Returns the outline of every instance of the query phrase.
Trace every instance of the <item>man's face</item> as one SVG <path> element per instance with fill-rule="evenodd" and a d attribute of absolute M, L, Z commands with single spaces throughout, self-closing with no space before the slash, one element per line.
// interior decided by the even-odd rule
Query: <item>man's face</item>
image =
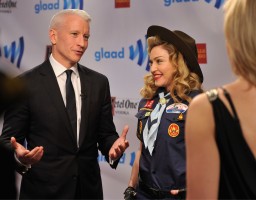
<path fill-rule="evenodd" d="M 57 27 L 50 30 L 49 35 L 50 33 L 50 38 L 53 45 L 52 54 L 53 52 L 53 57 L 59 62 L 66 67 L 69 68 L 78 62 L 81 58 L 88 46 L 88 41 L 90 33 L 89 34 L 90 31 L 89 22 L 87 22 L 82 18 L 80 16 L 74 15 L 66 15 L 68 16 L 64 16 L 64 18 L 61 24 Z"/>

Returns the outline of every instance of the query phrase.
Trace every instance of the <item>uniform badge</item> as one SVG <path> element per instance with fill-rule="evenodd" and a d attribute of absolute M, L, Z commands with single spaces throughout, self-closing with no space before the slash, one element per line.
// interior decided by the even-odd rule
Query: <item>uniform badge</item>
<path fill-rule="evenodd" d="M 163 97 L 164 98 L 160 98 L 159 101 L 160 104 L 163 105 L 167 103 L 167 99 Z"/>
<path fill-rule="evenodd" d="M 172 123 L 172 125 L 171 123 L 168 129 L 168 134 L 172 137 L 177 137 L 179 135 L 180 131 L 179 127 L 176 123 Z"/>
<path fill-rule="evenodd" d="M 152 111 L 154 109 L 146 108 L 141 108 L 138 110 L 142 111 L 140 110 Z"/>
<path fill-rule="evenodd" d="M 142 121 L 139 121 L 139 134 L 143 133 L 142 132 Z"/>
<path fill-rule="evenodd" d="M 151 109 L 153 105 L 154 101 L 155 100 L 147 100 L 146 104 L 145 104 L 144 108 L 150 108 Z"/>
<path fill-rule="evenodd" d="M 177 119 L 179 120 L 183 120 L 183 115 L 184 114 L 180 113 Z"/>
<path fill-rule="evenodd" d="M 145 117 L 150 116 L 151 112 L 146 112 L 145 115 Z"/>
<path fill-rule="evenodd" d="M 184 113 L 188 108 L 189 107 L 185 104 L 181 103 L 176 103 L 169 105 L 166 109 L 166 113 Z"/>

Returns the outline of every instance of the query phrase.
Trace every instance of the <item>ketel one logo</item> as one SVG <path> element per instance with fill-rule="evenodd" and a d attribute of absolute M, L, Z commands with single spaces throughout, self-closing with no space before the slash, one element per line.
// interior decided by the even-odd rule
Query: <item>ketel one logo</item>
<path fill-rule="evenodd" d="M 146 60 L 146 68 L 145 66 L 146 71 L 149 71 L 150 68 L 149 63 L 148 55 L 147 51 L 147 47 L 146 36 L 145 37 L 144 46 L 143 48 L 143 44 L 141 40 L 138 40 L 136 45 L 135 47 L 131 45 L 129 48 L 130 54 L 129 58 L 132 60 L 134 60 L 137 56 L 138 58 L 137 64 L 140 66 L 142 66 L 145 62 Z"/>
<path fill-rule="evenodd" d="M 17 65 L 16 63 L 17 68 L 20 68 L 20 66 L 24 51 L 24 38 L 22 37 L 20 37 L 18 43 L 17 41 L 13 41 L 10 46 L 6 45 L 2 46 L 4 47 L 0 47 L 0 58 L 3 57 L 10 59 L 11 63 L 15 63 L 17 60 Z"/>

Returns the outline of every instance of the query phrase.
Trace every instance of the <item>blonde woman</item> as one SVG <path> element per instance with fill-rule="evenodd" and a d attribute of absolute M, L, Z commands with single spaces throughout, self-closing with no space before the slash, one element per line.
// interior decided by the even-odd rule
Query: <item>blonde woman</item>
<path fill-rule="evenodd" d="M 138 120 L 137 136 L 140 141 L 140 147 L 137 153 L 128 187 L 125 191 L 125 199 L 185 199 L 185 183 L 186 170 L 184 132 L 184 126 L 188 105 L 192 98 L 202 91 L 201 86 L 204 78 L 197 60 L 197 51 L 195 41 L 193 38 L 181 31 L 172 31 L 160 26 L 150 26 L 147 31 L 148 52 L 150 59 L 150 74 L 145 76 L 144 80 L 145 84 L 141 91 L 142 99 L 140 102 L 138 112 L 136 116 Z"/>
<path fill-rule="evenodd" d="M 256 125 L 254 115 L 256 111 L 256 106 L 255 102 L 256 96 L 256 41 L 255 37 L 256 17 L 256 0 L 227 0 L 224 6 L 224 14 L 225 12 L 224 25 L 227 50 L 232 69 L 237 76 L 236 80 L 219 88 L 207 91 L 207 92 L 196 97 L 191 103 L 188 111 L 186 125 L 187 170 L 187 199 L 256 199 L 256 147 L 255 143 L 256 139 Z"/>

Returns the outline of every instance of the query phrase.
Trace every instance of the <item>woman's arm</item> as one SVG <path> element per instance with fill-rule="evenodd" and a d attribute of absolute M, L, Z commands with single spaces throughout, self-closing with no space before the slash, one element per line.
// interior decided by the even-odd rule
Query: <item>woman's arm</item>
<path fill-rule="evenodd" d="M 137 187 L 139 175 L 139 163 L 142 147 L 142 143 L 140 143 L 140 146 L 137 152 L 136 153 L 135 161 L 134 161 L 133 165 L 129 182 L 127 187 L 124 193 L 124 199 L 126 200 L 130 200 L 135 199 L 136 194 L 135 189 Z"/>
<path fill-rule="evenodd" d="M 139 166 L 140 154 L 141 156 L 142 143 L 140 143 L 140 146 L 137 152 L 136 153 L 135 161 L 134 162 L 131 173 L 130 179 L 128 185 L 129 186 L 135 188 L 136 188 L 138 182 Z"/>

